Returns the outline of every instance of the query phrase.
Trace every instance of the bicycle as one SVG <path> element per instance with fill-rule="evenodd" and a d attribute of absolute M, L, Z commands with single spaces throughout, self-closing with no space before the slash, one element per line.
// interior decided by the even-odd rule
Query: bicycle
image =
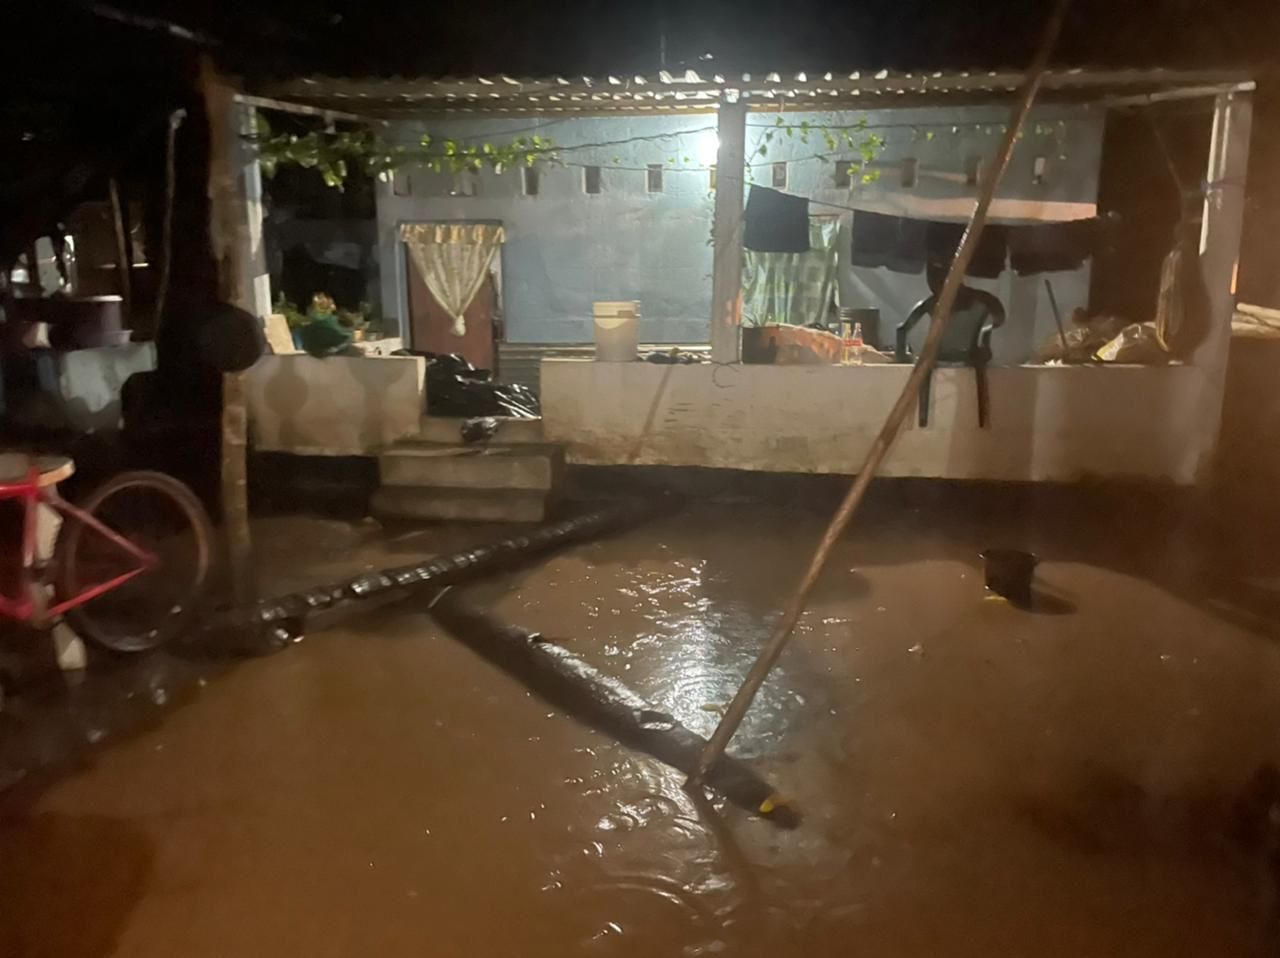
<path fill-rule="evenodd" d="M 63 616 L 76 633 L 115 653 L 129 653 L 153 649 L 171 640 L 192 620 L 207 589 L 212 557 L 212 526 L 203 506 L 187 486 L 163 473 L 142 471 L 122 472 L 95 490 L 79 507 L 60 497 L 55 486 L 75 470 L 71 459 L 22 459 L 28 464 L 23 478 L 0 478 L 0 502 L 13 501 L 21 507 L 20 563 L 13 589 L 0 593 L 0 617 L 45 627 Z M 46 507 L 61 520 L 50 561 L 45 565 L 38 546 L 42 520 L 52 518 L 40 508 Z"/>

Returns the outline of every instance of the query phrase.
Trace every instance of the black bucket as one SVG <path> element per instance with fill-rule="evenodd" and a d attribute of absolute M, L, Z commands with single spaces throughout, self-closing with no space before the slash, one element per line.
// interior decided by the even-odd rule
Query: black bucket
<path fill-rule="evenodd" d="M 981 555 L 985 562 L 985 585 L 988 592 L 1020 605 L 1029 605 L 1032 598 L 1032 579 L 1039 560 L 1033 553 L 1012 549 L 995 548 L 984 550 Z"/>

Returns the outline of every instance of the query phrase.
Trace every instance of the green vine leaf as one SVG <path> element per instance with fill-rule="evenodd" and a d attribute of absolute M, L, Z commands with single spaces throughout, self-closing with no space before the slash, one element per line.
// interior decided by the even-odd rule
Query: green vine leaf
<path fill-rule="evenodd" d="M 437 143 L 429 133 L 421 133 L 415 145 L 385 142 L 377 133 L 367 130 L 276 134 L 263 114 L 259 111 L 254 118 L 254 133 L 246 137 L 256 147 L 263 175 L 271 178 L 284 164 L 318 171 L 326 185 L 341 190 L 353 169 L 382 180 L 389 180 L 393 171 L 410 166 L 424 167 L 437 172 L 480 171 L 487 167 L 499 172 L 521 164 L 532 166 L 539 162 L 558 163 L 553 141 L 543 137 L 518 138 L 507 144 L 491 143 L 468 145 L 449 138 Z"/>
<path fill-rule="evenodd" d="M 486 142 L 473 145 L 453 139 L 435 139 L 428 133 L 419 134 L 416 143 L 387 143 L 376 130 L 318 131 L 282 134 L 275 133 L 261 112 L 255 118 L 253 133 L 245 138 L 256 146 L 263 175 L 271 178 L 281 166 L 288 165 L 317 170 L 326 184 L 340 190 L 353 169 L 385 181 L 397 170 L 406 167 L 426 168 L 438 173 L 478 172 L 488 168 L 498 174 L 520 166 L 561 163 L 554 142 L 540 135 L 517 137 L 507 143 Z M 779 115 L 765 133 L 755 153 L 762 158 L 768 156 L 768 147 L 779 128 L 792 140 L 800 130 L 799 140 L 808 145 L 810 132 L 820 132 L 827 151 L 834 153 L 842 142 L 862 158 L 864 169 L 886 144 L 884 138 L 876 134 L 862 135 L 869 125 L 864 116 L 851 126 L 828 126 L 805 121 L 790 125 Z M 621 165 L 621 157 L 614 154 L 612 164 Z M 669 157 L 668 164 L 676 167 L 677 157 Z M 879 177 L 877 172 L 864 181 L 870 182 Z M 683 156 L 683 164 L 690 165 L 691 157 Z"/>

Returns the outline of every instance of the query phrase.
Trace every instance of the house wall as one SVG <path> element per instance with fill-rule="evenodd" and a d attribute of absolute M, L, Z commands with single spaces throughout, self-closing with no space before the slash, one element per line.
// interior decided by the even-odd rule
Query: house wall
<path fill-rule="evenodd" d="M 401 124 L 392 135 L 412 144 L 428 129 L 433 137 L 502 142 L 535 132 L 563 148 L 579 144 L 610 144 L 593 149 L 563 151 L 565 163 L 602 165 L 602 193 L 585 195 L 580 164 L 542 170 L 539 196 L 524 196 L 520 171 L 478 174 L 475 196 L 449 196 L 455 177 L 411 169 L 378 191 L 378 232 L 383 308 L 404 326 L 404 255 L 396 233 L 399 223 L 429 220 L 497 220 L 508 228 L 502 267 L 507 340 L 527 343 L 590 342 L 592 300 L 641 300 L 643 342 L 706 342 L 708 332 L 712 253 L 709 243 L 713 204 L 707 170 L 715 151 L 714 113 L 685 116 L 474 118 L 448 118 Z M 747 142 L 754 181 L 769 186 L 772 162 L 788 160 L 788 191 L 842 206 L 956 221 L 967 219 L 976 191 L 964 177 L 968 157 L 993 157 L 1008 113 L 1000 107 L 748 115 Z M 993 208 L 993 222 L 1077 218 L 1094 215 L 1104 116 L 1093 108 L 1047 105 L 1034 111 Z M 841 215 L 841 302 L 847 305 L 879 305 L 884 339 L 927 292 L 923 276 L 848 267 L 849 212 L 813 204 L 810 212 Z M 998 293 L 1011 317 L 994 342 L 997 362 L 1018 362 L 1055 330 L 1041 276 L 1019 278 L 1008 272 L 998 281 L 974 283 Z M 830 153 L 821 136 L 769 132 L 779 115 L 789 123 L 851 125 L 862 119 L 887 142 L 877 160 L 880 180 L 838 189 L 833 182 L 834 163 L 818 160 L 816 153 L 855 158 L 849 148 Z M 1089 270 L 1050 276 L 1063 312 L 1088 302 Z M 646 193 L 644 166 L 664 163 L 664 192 Z M 914 189 L 900 185 L 901 160 L 916 157 L 920 173 Z M 1032 171 L 1035 156 L 1047 158 L 1046 182 L 1034 185 Z"/>
<path fill-rule="evenodd" d="M 419 357 L 359 357 L 337 356 L 318 358 L 303 354 L 263 356 L 244 376 L 251 444 L 255 450 L 322 456 L 375 455 L 391 443 L 417 434 L 424 407 L 425 361 Z"/>
<path fill-rule="evenodd" d="M 677 365 L 544 359 L 541 372 L 544 431 L 549 440 L 564 443 L 569 462 L 598 465 L 630 464 L 694 466 L 782 472 L 851 474 L 857 472 L 912 370 L 906 365 L 843 366 Z M 1218 429 L 1198 414 L 1217 386 L 1210 374 L 1194 366 L 1021 366 L 990 369 L 990 426 L 979 429 L 973 370 L 942 367 L 935 372 L 927 427 L 910 416 L 879 473 L 886 476 L 997 480 L 1074 481 L 1093 476 L 1191 484 L 1203 478 L 1211 464 Z"/>

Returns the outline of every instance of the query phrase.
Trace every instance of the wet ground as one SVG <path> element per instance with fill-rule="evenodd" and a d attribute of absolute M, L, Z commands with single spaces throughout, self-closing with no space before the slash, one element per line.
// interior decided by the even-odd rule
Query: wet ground
<path fill-rule="evenodd" d="M 0 801 L 0 954 L 27 956 L 623 955 L 1262 955 L 1267 888 L 1259 848 L 1232 839 L 1234 805 L 1257 767 L 1280 756 L 1280 650 L 1274 642 L 1275 569 L 1263 552 L 1222 550 L 1211 532 L 1186 519 L 1144 520 L 1141 502 L 1103 508 L 1060 499 L 1031 502 L 928 495 L 878 500 L 838 549 L 795 639 L 733 744 L 804 813 L 801 827 L 787 832 L 732 807 L 701 807 L 680 789 L 682 775 L 557 713 L 442 632 L 420 606 L 385 609 L 265 658 L 206 666 L 183 659 L 181 678 L 146 663 L 120 673 L 144 722 L 102 747 L 78 751 L 79 768 L 29 777 Z M 467 589 L 467 601 L 564 644 L 700 733 L 712 729 L 821 531 L 829 502 L 802 490 L 790 501 L 703 501 L 679 515 L 557 555 L 527 571 Z M 1038 611 L 984 600 L 978 550 L 991 544 L 1032 548 L 1043 557 Z M 82 714 L 99 701 L 107 725 L 117 709 L 92 681 L 82 692 Z M 34 720 L 20 702 L 9 735 Z"/>

